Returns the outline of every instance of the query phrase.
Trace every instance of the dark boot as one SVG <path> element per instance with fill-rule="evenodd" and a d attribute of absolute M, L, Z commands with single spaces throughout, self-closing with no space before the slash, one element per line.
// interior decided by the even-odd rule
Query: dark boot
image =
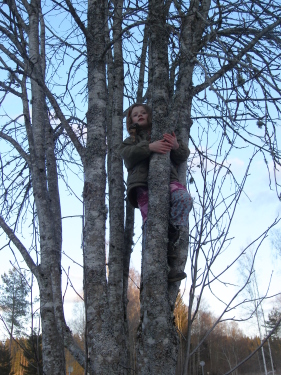
<path fill-rule="evenodd" d="M 168 282 L 171 283 L 179 281 L 183 279 L 187 276 L 185 272 L 177 271 L 174 267 L 174 260 L 177 259 L 176 250 L 176 243 L 178 240 L 180 236 L 180 232 L 179 228 L 171 224 L 169 225 L 168 234 L 168 240 L 169 238 L 168 247 L 168 254 L 167 252 L 168 259 L 168 263 L 171 268 L 171 269 L 168 275 Z"/>
<path fill-rule="evenodd" d="M 178 227 L 176 227 L 171 224 L 169 225 L 168 234 L 168 240 L 169 238 L 168 247 L 168 260 L 169 258 L 174 259 L 178 258 L 177 257 L 175 250 L 175 244 L 178 240 L 180 235 L 180 231 Z"/>
<path fill-rule="evenodd" d="M 169 272 L 168 277 L 168 282 L 171 283 L 179 281 L 186 278 L 187 276 L 185 272 L 177 271 L 174 269 L 173 269 Z"/>

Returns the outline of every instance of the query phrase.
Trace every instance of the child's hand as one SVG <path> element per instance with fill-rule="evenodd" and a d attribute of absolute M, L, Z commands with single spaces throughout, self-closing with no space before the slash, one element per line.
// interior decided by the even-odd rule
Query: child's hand
<path fill-rule="evenodd" d="M 162 139 L 149 144 L 149 149 L 153 152 L 159 153 L 162 154 L 166 154 L 166 153 L 171 151 L 171 144 L 164 139 Z"/>
<path fill-rule="evenodd" d="M 175 150 L 179 148 L 179 144 L 178 144 L 176 136 L 174 132 L 171 134 L 173 135 L 166 133 L 163 135 L 163 139 L 170 145 L 171 149 Z"/>

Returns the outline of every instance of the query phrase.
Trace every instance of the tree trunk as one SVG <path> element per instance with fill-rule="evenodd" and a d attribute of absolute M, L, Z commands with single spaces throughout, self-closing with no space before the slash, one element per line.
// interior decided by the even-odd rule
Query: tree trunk
<path fill-rule="evenodd" d="M 167 242 L 169 207 L 170 161 L 169 155 L 154 154 L 150 160 L 148 185 L 149 189 L 149 203 L 147 225 L 147 231 L 142 256 L 141 320 L 138 366 L 138 373 L 144 375 L 165 374 L 169 375 L 175 373 L 177 358 L 178 337 L 173 322 L 173 315 L 169 301 L 167 276 L 168 272 L 167 259 Z M 166 25 L 166 16 L 167 8 L 164 2 L 157 0 L 152 0 L 149 4 L 149 13 L 151 49 L 151 54 L 150 58 L 152 71 L 150 72 L 152 79 L 152 102 L 153 114 L 152 141 L 162 139 L 162 135 L 170 129 L 167 122 L 168 114 L 168 66 L 167 43 L 168 33 Z"/>
<path fill-rule="evenodd" d="M 85 263 L 84 269 L 85 277 L 86 319 L 86 329 L 88 353 L 86 353 L 88 365 L 87 371 L 91 374 L 116 374 L 120 373 L 118 348 L 113 337 L 111 323 L 107 289 L 105 249 L 105 223 L 107 212 L 105 205 L 105 197 L 106 175 L 105 167 L 106 147 L 106 78 L 104 48 L 105 44 L 105 27 L 104 22 L 105 16 L 104 1 L 92 1 L 88 1 L 88 36 L 87 40 L 88 74 L 88 91 L 89 95 L 87 119 L 87 146 L 84 161 L 84 170 L 85 182 L 84 187 L 85 217 L 84 257 Z"/>
<path fill-rule="evenodd" d="M 124 193 L 123 170 L 123 161 L 119 152 L 119 147 L 123 140 L 123 99 L 124 77 L 122 49 L 122 39 L 120 36 L 122 32 L 122 20 L 123 0 L 115 0 L 114 5 L 113 28 L 113 37 L 116 41 L 113 48 L 113 68 L 112 66 L 113 79 L 111 83 L 113 88 L 112 99 L 112 119 L 108 145 L 108 173 L 109 195 L 110 240 L 109 245 L 109 263 L 108 290 L 109 306 L 111 314 L 111 318 L 115 323 L 113 329 L 113 334 L 119 349 L 119 361 L 126 369 L 128 366 L 128 335 L 126 323 L 124 319 L 126 306 L 124 306 L 123 297 L 124 296 L 123 289 L 124 284 L 123 279 L 123 271 L 124 261 L 123 257 L 124 251 Z M 121 375 L 121 367 L 119 370 Z"/>
<path fill-rule="evenodd" d="M 54 144 L 48 119 L 45 97 L 43 90 L 34 79 L 31 79 L 32 103 L 32 126 L 28 129 L 30 136 L 29 141 L 30 145 L 31 167 L 32 182 L 40 230 L 40 238 L 41 258 L 39 286 L 40 292 L 40 310 L 41 314 L 43 339 L 42 343 L 43 349 L 43 370 L 47 375 L 65 374 L 63 327 L 63 316 L 61 286 L 61 218 L 59 197 L 57 181 L 56 163 L 54 155 Z M 34 64 L 38 80 L 44 82 L 39 46 L 45 41 L 39 41 L 39 13 L 40 5 L 34 0 L 29 11 L 29 39 L 30 61 Z"/>

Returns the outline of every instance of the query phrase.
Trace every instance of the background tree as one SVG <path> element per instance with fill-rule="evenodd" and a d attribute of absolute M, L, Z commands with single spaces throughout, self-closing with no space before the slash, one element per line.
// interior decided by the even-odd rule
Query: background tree
<path fill-rule="evenodd" d="M 29 375 L 39 375 L 43 374 L 42 353 L 42 335 L 33 334 L 29 336 L 24 344 L 23 351 L 24 349 L 24 355 L 27 361 L 27 365 L 21 364 L 23 365 L 21 365 L 24 370 L 24 374 Z"/>
<path fill-rule="evenodd" d="M 13 375 L 14 373 L 15 372 L 11 372 L 12 365 L 11 364 L 11 358 L 10 351 L 8 346 L 1 342 L 0 343 L 0 369 L 1 375 Z"/>
<path fill-rule="evenodd" d="M 207 331 L 211 330 L 217 318 L 207 307 L 202 305 L 202 309 L 198 312 L 197 317 L 193 325 L 193 329 L 191 337 L 191 346 L 192 354 L 189 360 L 188 374 L 193 375 L 199 375 L 202 373 L 200 364 L 201 360 L 205 362 L 204 373 L 216 374 L 219 373 L 225 374 L 231 372 L 242 374 L 260 374 L 264 372 L 262 351 L 259 349 L 254 356 L 234 370 L 232 369 L 261 345 L 260 337 L 250 337 L 244 334 L 236 322 L 231 321 L 229 322 L 225 321 L 218 324 L 207 337 L 204 337 Z M 181 359 L 185 355 L 180 353 L 186 353 L 186 344 L 187 324 L 184 324 L 178 336 L 182 337 L 177 369 L 176 375 L 181 375 L 184 363 Z M 278 351 L 280 347 L 280 340 L 274 337 L 271 341 L 272 355 L 276 373 L 278 373 L 280 367 L 280 363 Z M 182 322 L 186 320 L 188 315 L 187 306 L 180 299 L 181 303 L 176 308 L 175 312 L 176 322 Z M 268 347 L 266 342 L 265 347 L 266 362 L 270 365 L 270 360 Z M 202 341 L 201 345 L 198 348 L 198 341 Z M 192 349 L 197 346 L 196 352 Z"/>
<path fill-rule="evenodd" d="M 181 374 L 185 357 L 186 347 L 185 343 L 186 339 L 185 334 L 187 330 L 188 309 L 184 302 L 182 297 L 179 292 L 176 302 L 174 311 L 175 323 L 178 331 L 179 341 L 180 342 L 179 347 L 178 359 L 177 368 L 176 374 Z"/>
<path fill-rule="evenodd" d="M 190 359 L 226 314 L 234 308 L 236 297 L 245 285 L 229 296 L 219 316 L 191 350 L 192 328 L 196 321 L 203 295 L 208 288 L 213 290 L 217 281 L 227 283 L 228 262 L 219 272 L 213 271 L 229 244 L 229 230 L 253 160 L 258 154 L 262 155 L 279 195 L 276 171 L 280 161 L 276 121 L 280 115 L 280 78 L 276 73 L 280 64 L 280 38 L 281 10 L 279 2 L 250 0 L 245 2 L 197 0 L 183 2 L 154 0 L 139 3 L 114 1 L 107 4 L 101 0 L 75 4 L 68 0 L 62 2 L 1 1 L 0 27 L 1 39 L 1 108 L 5 108 L 0 132 L 1 144 L 1 208 L 0 225 L 7 237 L 7 244 L 18 250 L 37 280 L 41 295 L 40 308 L 42 327 L 43 367 L 46 374 L 65 374 L 64 345 L 89 374 L 126 374 L 128 367 L 127 293 L 132 227 L 132 211 L 125 207 L 128 214 L 124 228 L 124 194 L 122 161 L 116 149 L 123 137 L 122 121 L 124 110 L 135 98 L 153 105 L 153 139 L 159 138 L 163 131 L 175 130 L 195 150 L 189 166 L 189 181 L 197 194 L 198 210 L 194 209 L 195 224 L 190 228 L 190 283 L 186 353 L 183 373 L 187 374 Z M 159 176 L 149 176 L 150 196 L 146 250 L 143 255 L 140 328 L 138 339 L 137 366 L 140 374 L 158 373 L 170 375 L 176 371 L 178 339 L 172 314 L 178 292 L 178 284 L 168 286 L 166 250 L 168 219 L 169 158 L 153 155 L 150 171 L 157 165 Z M 84 352 L 76 343 L 65 321 L 61 287 L 62 223 L 62 185 L 76 197 L 83 219 L 83 250 L 85 321 L 86 338 Z M 251 148 L 252 156 L 242 178 L 237 177 L 227 162 L 234 149 L 246 147 Z M 187 257 L 188 229 L 182 233 L 177 267 L 183 270 Z M 108 275 L 106 269 L 106 245 L 107 190 L 109 195 L 109 238 Z M 72 169 L 83 185 L 79 192 L 67 181 Z M 9 107 L 4 107 L 11 99 L 18 102 L 19 114 Z M 182 183 L 186 184 L 186 165 L 182 165 L 179 172 Z M 23 235 L 28 224 L 32 224 L 32 240 Z M 264 230 L 256 245 L 260 245 L 269 230 Z M 232 257 L 231 266 L 243 254 Z"/>
<path fill-rule="evenodd" d="M 279 257 L 281 254 L 281 231 L 280 229 L 276 229 L 271 232 L 271 240 L 273 247 L 278 255 Z"/>
<path fill-rule="evenodd" d="M 271 338 L 270 339 L 270 344 L 273 360 L 274 368 L 277 374 L 277 372 L 281 365 L 280 350 L 281 350 L 280 329 L 280 297 L 279 295 L 276 299 L 275 305 L 269 313 L 268 315 L 268 319 L 266 321 L 267 329 L 270 330 L 274 328 L 275 326 L 275 330 L 273 333 Z M 279 325 L 278 323 L 279 320 Z"/>
<path fill-rule="evenodd" d="M 268 319 L 266 322 L 266 324 L 269 330 L 273 329 L 276 325 L 276 324 L 280 319 L 281 312 L 277 308 L 273 308 L 268 315 Z M 280 335 L 280 331 L 281 329 L 280 324 L 279 324 L 273 334 L 274 337 L 279 337 Z"/>
<path fill-rule="evenodd" d="M 13 338 L 13 335 L 19 336 L 23 333 L 29 311 L 29 302 L 27 298 L 30 292 L 26 273 L 21 274 L 18 270 L 14 269 L 15 270 L 9 270 L 8 274 L 4 273 L 1 277 L 2 281 L 2 285 L 0 287 L 1 292 L 0 301 L 0 307 L 2 311 L 2 315 L 9 330 L 10 342 L 10 354 L 11 352 L 11 346 Z"/>
<path fill-rule="evenodd" d="M 72 318 L 69 325 L 70 325 L 71 329 L 76 336 L 80 338 L 81 341 L 84 341 L 85 333 L 85 311 L 83 301 L 76 301 L 72 310 Z"/>
<path fill-rule="evenodd" d="M 15 374 L 19 374 L 21 375 L 23 374 L 23 370 L 22 365 L 27 365 L 27 362 L 24 356 L 24 354 L 23 349 L 26 338 L 22 337 L 14 339 L 13 338 L 12 345 L 12 356 L 11 354 L 12 360 L 12 370 Z M 6 340 L 7 345 L 9 345 L 9 340 Z"/>
<path fill-rule="evenodd" d="M 84 370 L 81 366 L 75 359 L 67 349 L 66 350 L 66 355 L 65 353 L 66 363 L 66 369 L 68 372 L 68 368 L 71 367 L 73 368 L 73 373 L 77 375 L 84 375 Z M 74 333 L 74 339 L 78 346 L 82 349 L 84 349 L 84 335 L 82 338 L 77 334 Z"/>
<path fill-rule="evenodd" d="M 131 375 L 136 371 L 136 362 L 137 360 L 136 355 L 137 331 L 139 326 L 140 320 L 140 299 L 139 301 L 140 293 L 140 274 L 134 268 L 130 268 L 129 278 L 128 283 L 128 292 L 127 296 L 128 300 L 127 310 L 128 318 L 129 342 L 130 355 L 130 359 Z"/>

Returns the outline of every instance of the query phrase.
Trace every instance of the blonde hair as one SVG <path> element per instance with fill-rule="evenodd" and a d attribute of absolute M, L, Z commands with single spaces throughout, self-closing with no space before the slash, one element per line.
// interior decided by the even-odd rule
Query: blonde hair
<path fill-rule="evenodd" d="M 127 130 L 130 134 L 129 129 L 129 128 L 133 123 L 133 121 L 131 117 L 132 111 L 135 107 L 143 107 L 146 111 L 148 115 L 147 121 L 150 126 L 152 125 L 152 111 L 151 107 L 146 104 L 138 103 L 133 103 L 135 104 L 131 105 L 129 109 L 127 114 L 126 123 Z"/>

